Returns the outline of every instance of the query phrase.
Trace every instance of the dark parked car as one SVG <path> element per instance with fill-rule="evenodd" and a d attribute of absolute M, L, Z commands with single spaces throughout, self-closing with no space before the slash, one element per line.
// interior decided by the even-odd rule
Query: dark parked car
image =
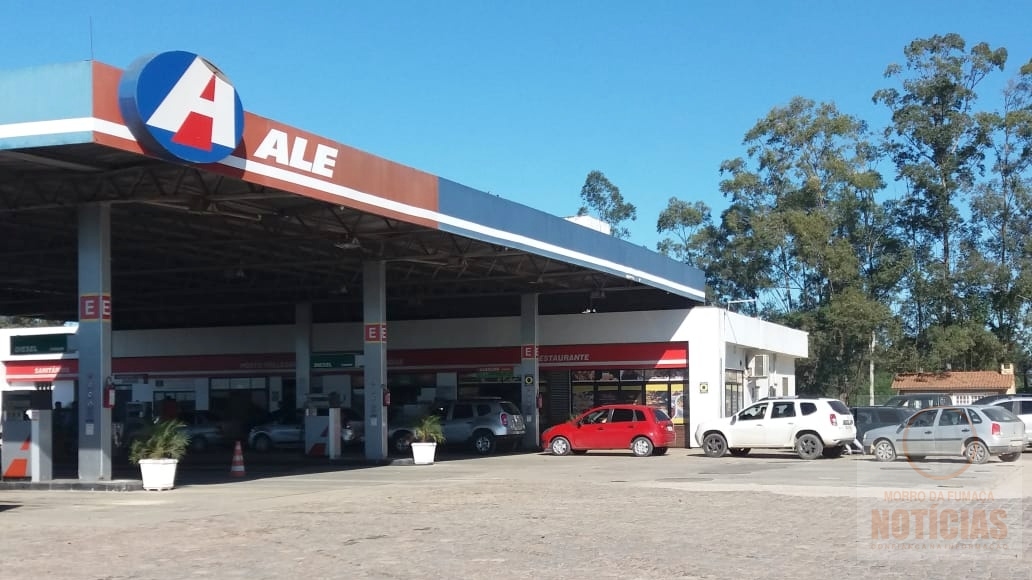
<path fill-rule="evenodd" d="M 865 433 L 870 430 L 882 427 L 901 424 L 916 411 L 910 407 L 865 406 L 849 408 L 855 420 L 858 441 L 862 441 Z"/>
<path fill-rule="evenodd" d="M 894 407 L 906 407 L 915 411 L 931 407 L 942 406 L 950 406 L 954 405 L 954 401 L 951 395 L 942 393 L 909 393 L 904 395 L 897 395 L 890 398 L 885 404 L 885 406 Z"/>

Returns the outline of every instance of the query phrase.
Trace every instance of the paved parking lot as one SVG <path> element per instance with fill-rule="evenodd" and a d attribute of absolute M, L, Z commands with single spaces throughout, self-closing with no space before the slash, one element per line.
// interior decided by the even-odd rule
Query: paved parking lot
<path fill-rule="evenodd" d="M 1017 499 L 1019 511 L 1031 513 L 1029 454 L 1017 464 L 989 463 L 945 479 L 932 479 L 940 472 L 951 474 L 966 464 L 930 461 L 912 468 L 905 461 L 884 465 L 863 457 L 805 462 L 785 453 L 713 460 L 695 451 L 674 450 L 666 457 L 636 458 L 624 453 L 561 457 L 531 454 L 448 460 L 429 466 L 395 466 L 322 470 L 299 474 L 251 474 L 243 481 L 215 475 L 164 493 L 0 491 L 0 560 L 3 578 L 498 578 L 829 578 L 860 575 L 878 578 L 939 578 L 971 574 L 981 578 L 1032 578 L 1032 563 L 1022 557 L 980 556 L 962 560 L 931 555 L 909 562 L 887 557 L 858 557 L 858 507 L 865 497 L 877 498 L 887 489 L 919 491 L 978 489 Z M 1020 541 L 1015 551 L 1023 555 L 1032 544 L 1012 523 L 1011 541 Z"/>

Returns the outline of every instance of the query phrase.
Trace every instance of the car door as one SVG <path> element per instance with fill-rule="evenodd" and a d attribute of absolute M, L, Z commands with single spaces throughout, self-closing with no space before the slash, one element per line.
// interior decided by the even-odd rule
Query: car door
<path fill-rule="evenodd" d="M 573 433 L 572 446 L 576 449 L 608 449 L 608 443 L 605 439 L 606 434 L 605 427 L 609 420 L 611 409 L 604 407 L 589 411 L 579 420 L 578 427 Z"/>
<path fill-rule="evenodd" d="M 293 412 L 283 410 L 274 422 L 270 430 L 270 436 L 276 444 L 302 444 L 304 439 L 303 427 L 304 415 L 303 410 L 296 410 Z"/>
<path fill-rule="evenodd" d="M 762 444 L 780 447 L 790 445 L 795 433 L 797 420 L 796 405 L 794 401 L 776 401 L 771 403 L 770 417 L 765 427 L 765 434 L 757 433 L 765 438 Z"/>
<path fill-rule="evenodd" d="M 916 413 L 908 419 L 903 428 L 897 435 L 897 453 L 902 456 L 925 456 L 933 454 L 935 445 L 935 429 L 936 421 L 939 411 L 938 409 L 926 409 Z"/>
<path fill-rule="evenodd" d="M 442 424 L 442 430 L 446 441 L 450 443 L 457 444 L 471 440 L 475 419 L 475 412 L 474 405 L 470 403 L 460 402 L 456 402 L 451 407 L 451 415 Z"/>
<path fill-rule="evenodd" d="M 743 410 L 737 415 L 735 423 L 730 430 L 732 436 L 728 438 L 730 446 L 743 448 L 761 445 L 765 439 L 765 425 L 769 403 L 758 403 Z"/>
<path fill-rule="evenodd" d="M 935 437 L 934 450 L 934 455 L 958 456 L 962 453 L 964 441 L 971 436 L 972 426 L 963 410 L 958 408 L 946 408 L 941 410 L 934 432 Z"/>
<path fill-rule="evenodd" d="M 627 408 L 613 408 L 609 421 L 603 426 L 603 435 L 607 447 L 611 449 L 627 449 L 636 433 L 636 424 L 634 410 Z"/>

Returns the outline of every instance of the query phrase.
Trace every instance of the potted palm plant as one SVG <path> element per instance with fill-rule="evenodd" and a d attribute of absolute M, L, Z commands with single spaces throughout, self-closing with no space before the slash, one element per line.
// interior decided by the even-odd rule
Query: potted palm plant
<path fill-rule="evenodd" d="M 413 440 L 411 444 L 414 464 L 419 465 L 428 465 L 434 463 L 437 443 L 444 443 L 445 439 L 439 415 L 429 414 L 420 419 L 413 428 Z"/>
<path fill-rule="evenodd" d="M 163 420 L 152 425 L 131 443 L 129 458 L 131 462 L 140 465 L 144 490 L 169 490 L 173 488 L 178 462 L 185 454 L 190 442 L 190 438 L 183 423 L 175 420 Z"/>

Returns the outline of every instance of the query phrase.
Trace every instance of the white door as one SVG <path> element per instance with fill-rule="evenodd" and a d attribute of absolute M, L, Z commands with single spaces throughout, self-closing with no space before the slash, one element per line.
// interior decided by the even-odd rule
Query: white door
<path fill-rule="evenodd" d="M 762 445 L 766 438 L 765 433 L 768 405 L 767 403 L 759 403 L 742 410 L 737 416 L 737 420 L 731 431 L 732 436 L 729 442 L 729 446 L 737 448 L 747 448 L 756 445 Z"/>
<path fill-rule="evenodd" d="M 790 401 L 778 401 L 771 404 L 770 418 L 767 423 L 764 443 L 771 446 L 780 447 L 791 445 L 796 430 L 797 420 L 796 402 Z"/>

